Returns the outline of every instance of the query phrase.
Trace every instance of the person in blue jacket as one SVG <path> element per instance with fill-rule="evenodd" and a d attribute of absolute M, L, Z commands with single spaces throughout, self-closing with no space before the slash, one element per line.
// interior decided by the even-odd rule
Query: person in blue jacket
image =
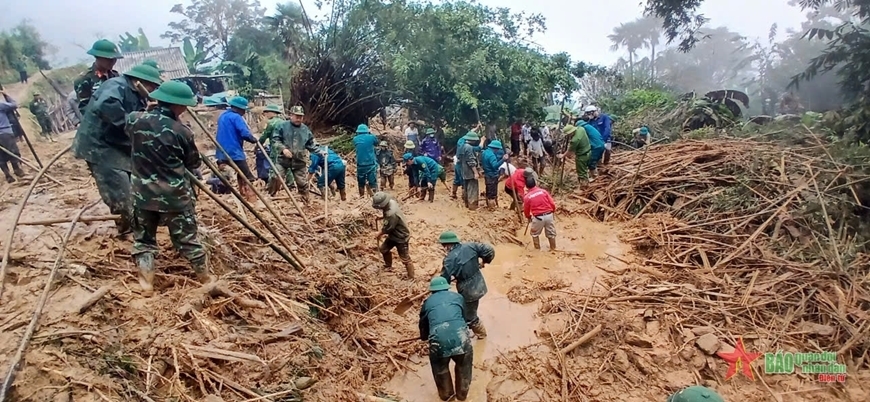
<path fill-rule="evenodd" d="M 451 198 L 456 199 L 457 197 L 457 190 L 463 186 L 463 178 L 461 174 L 461 170 L 459 168 L 459 161 L 458 157 L 459 151 L 463 146 L 467 140 L 468 134 L 475 131 L 479 126 L 474 129 L 470 131 L 464 136 L 457 140 L 456 152 L 454 158 L 454 178 L 452 191 Z M 482 143 L 474 147 L 475 152 L 480 152 L 480 146 Z"/>
<path fill-rule="evenodd" d="M 468 327 L 464 319 L 465 303 L 463 296 L 450 290 L 450 285 L 443 277 L 437 276 L 430 281 L 429 289 L 431 293 L 421 307 L 419 322 L 420 340 L 428 341 L 430 364 L 439 397 L 442 401 L 446 401 L 455 395 L 458 401 L 466 400 L 472 379 L 473 365 L 473 347 L 468 332 Z M 450 360 L 454 361 L 455 383 L 450 373 Z"/>
<path fill-rule="evenodd" d="M 591 152 L 589 160 L 587 164 L 589 171 L 589 182 L 593 181 L 598 175 L 597 166 L 606 150 L 604 141 L 602 135 L 595 126 L 589 123 L 591 116 L 585 115 L 577 123 L 577 127 L 582 127 L 585 129 L 588 136 L 591 148 Z"/>
<path fill-rule="evenodd" d="M 428 192 L 428 199 L 430 203 L 434 201 L 435 185 L 439 179 L 446 184 L 446 170 L 433 159 L 427 156 L 414 156 L 410 153 L 403 154 L 403 159 L 408 166 L 414 166 L 419 172 L 419 178 L 418 187 L 421 189 L 420 194 L 420 200 L 424 200 Z"/>
<path fill-rule="evenodd" d="M 217 129 L 216 140 L 220 145 L 215 152 L 215 157 L 219 166 L 230 166 L 229 159 L 235 163 L 249 182 L 253 182 L 257 179 L 252 173 L 247 163 L 242 142 L 256 143 L 258 139 L 253 136 L 244 119 L 244 115 L 248 109 L 248 100 L 243 97 L 235 97 L 229 100 L 229 108 L 220 115 L 217 122 Z M 247 186 L 240 177 L 238 183 L 240 192 L 244 197 L 249 199 L 253 197 L 253 189 Z"/>
<path fill-rule="evenodd" d="M 498 186 L 500 175 L 499 169 L 504 161 L 505 152 L 501 143 L 499 140 L 493 140 L 481 154 L 481 160 L 484 176 L 486 201 L 487 207 L 493 208 L 498 206 Z"/>
<path fill-rule="evenodd" d="M 603 165 L 607 165 L 610 160 L 612 149 L 612 119 L 609 115 L 601 113 L 598 107 L 591 104 L 584 109 L 584 117 L 588 116 L 589 118 L 588 122 L 597 129 L 605 145 L 605 149 L 601 163 Z"/>
<path fill-rule="evenodd" d="M 327 191 L 327 187 L 331 187 L 332 183 L 335 183 L 336 187 L 339 192 L 341 201 L 346 201 L 345 181 L 346 165 L 340 156 L 331 149 L 327 147 L 321 147 L 318 151 L 311 154 L 311 163 L 308 170 L 310 180 L 318 170 L 323 168 L 325 157 L 326 161 L 326 179 L 322 171 L 317 180 L 317 186 L 321 193 Z"/>
<path fill-rule="evenodd" d="M 364 124 L 360 124 L 357 129 L 353 141 L 355 147 L 357 162 L 357 178 L 360 198 L 364 197 L 366 193 L 370 196 L 379 191 L 377 183 L 377 159 L 375 151 L 379 143 L 377 137 L 370 133 L 368 126 Z"/>

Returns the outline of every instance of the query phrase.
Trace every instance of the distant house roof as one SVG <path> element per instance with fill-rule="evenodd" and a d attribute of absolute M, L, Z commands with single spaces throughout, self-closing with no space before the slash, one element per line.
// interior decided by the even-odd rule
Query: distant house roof
<path fill-rule="evenodd" d="M 123 53 L 123 58 L 118 60 L 115 66 L 116 70 L 123 74 L 128 71 L 133 67 L 148 59 L 152 59 L 158 63 L 160 69 L 164 70 L 163 74 L 165 79 L 175 79 L 187 77 L 190 73 L 181 50 L 178 46 L 168 48 L 155 48 L 143 51 Z"/>

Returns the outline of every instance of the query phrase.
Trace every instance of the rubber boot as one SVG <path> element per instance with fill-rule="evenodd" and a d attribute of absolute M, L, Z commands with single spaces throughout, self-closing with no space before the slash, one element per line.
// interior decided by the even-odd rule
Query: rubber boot
<path fill-rule="evenodd" d="M 340 189 L 339 192 L 341 201 L 346 201 L 346 193 L 345 189 Z"/>
<path fill-rule="evenodd" d="M 16 163 L 18 162 L 13 161 L 12 164 L 13 169 L 14 173 L 17 177 L 21 178 L 25 176 L 25 172 L 21 169 L 20 164 Z"/>
<path fill-rule="evenodd" d="M 373 189 L 371 187 L 367 186 L 366 187 L 366 195 L 369 197 L 373 197 Z"/>
<path fill-rule="evenodd" d="M 366 189 L 365 187 L 360 187 L 358 190 L 360 199 L 361 198 L 364 198 Z"/>
<path fill-rule="evenodd" d="M 475 324 L 469 326 L 469 327 L 478 338 L 481 339 L 485 338 L 487 334 L 485 328 L 479 319 Z"/>
<path fill-rule="evenodd" d="M 3 173 L 7 182 L 8 183 L 12 183 L 16 181 L 16 179 L 11 175 L 6 162 L 2 162 L 4 163 L 0 164 L 0 169 Z"/>
<path fill-rule="evenodd" d="M 153 294 L 153 282 L 155 274 L 153 265 L 154 263 L 154 256 L 150 253 L 144 253 L 134 256 L 139 272 L 139 283 L 142 290 L 142 295 L 148 297 Z"/>
<path fill-rule="evenodd" d="M 535 249 L 540 250 L 541 249 L 539 237 L 533 237 L 533 241 L 534 247 Z"/>
<path fill-rule="evenodd" d="M 382 254 L 384 261 L 384 267 L 385 271 L 391 271 L 393 261 L 392 252 L 388 252 L 386 253 L 382 253 Z"/>
<path fill-rule="evenodd" d="M 438 391 L 439 397 L 442 401 L 446 401 L 450 399 L 454 394 L 454 390 L 453 381 L 449 372 L 444 373 L 434 374 L 434 378 L 436 387 Z"/>
<path fill-rule="evenodd" d="M 435 202 L 434 201 L 435 190 L 434 188 L 430 188 L 428 191 L 428 201 L 431 203 Z"/>
<path fill-rule="evenodd" d="M 419 193 L 419 199 L 422 201 L 426 199 L 427 191 L 428 193 L 428 188 L 426 188 L 424 187 Z"/>
<path fill-rule="evenodd" d="M 460 186 L 456 185 L 453 185 L 452 190 L 451 198 L 456 199 L 457 197 L 457 190 L 458 190 Z"/>
<path fill-rule="evenodd" d="M 124 217 L 122 214 L 122 217 L 114 222 L 115 224 L 117 232 L 117 236 L 122 237 L 127 235 L 132 232 L 132 227 L 130 218 Z"/>
<path fill-rule="evenodd" d="M 301 194 L 301 197 L 302 201 L 305 205 L 309 205 L 310 203 L 310 193 L 306 191 L 306 192 Z"/>
<path fill-rule="evenodd" d="M 414 278 L 415 276 L 415 269 L 413 263 L 410 261 L 404 261 L 404 265 L 406 270 L 406 274 L 407 274 L 409 280 Z"/>
<path fill-rule="evenodd" d="M 550 249 L 551 251 L 555 251 L 556 249 L 556 238 L 548 238 Z"/>

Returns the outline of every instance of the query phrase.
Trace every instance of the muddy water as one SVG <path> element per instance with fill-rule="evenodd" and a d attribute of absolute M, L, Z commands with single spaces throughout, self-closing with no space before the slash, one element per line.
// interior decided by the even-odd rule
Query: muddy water
<path fill-rule="evenodd" d="M 530 238 L 520 230 L 516 237 L 529 241 L 525 247 L 509 244 L 496 245 L 496 259 L 483 270 L 489 290 L 486 296 L 481 300 L 479 314 L 488 332 L 487 338 L 474 340 L 474 367 L 473 380 L 467 401 L 487 402 L 487 388 L 494 376 L 487 369 L 499 354 L 540 342 L 534 334 L 541 320 L 536 316 L 539 302 L 522 305 L 509 301 L 506 295 L 510 288 L 520 284 L 543 281 L 553 277 L 563 278 L 569 281 L 573 290 L 588 290 L 597 276 L 605 273 L 595 266 L 621 266 L 620 262 L 608 257 L 607 253 L 618 256 L 623 255 L 628 249 L 617 240 L 615 229 L 581 218 L 571 218 L 557 223 L 560 232 L 557 247 L 562 251 L 554 253 L 547 251 L 546 239 L 542 239 L 544 251 L 532 250 Z M 439 401 L 428 362 L 425 358 L 423 363 L 406 372 L 397 375 L 384 387 L 389 391 L 400 396 L 404 401 L 419 402 Z"/>

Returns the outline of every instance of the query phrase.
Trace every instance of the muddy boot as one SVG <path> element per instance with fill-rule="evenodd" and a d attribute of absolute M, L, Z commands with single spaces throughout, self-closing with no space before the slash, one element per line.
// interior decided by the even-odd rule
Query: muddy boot
<path fill-rule="evenodd" d="M 155 274 L 153 265 L 154 263 L 154 256 L 150 253 L 144 253 L 134 256 L 139 271 L 139 275 L 138 277 L 143 296 L 150 297 L 153 293 L 153 282 Z"/>
<path fill-rule="evenodd" d="M 418 197 L 420 201 L 424 201 L 426 198 L 426 197 L 428 190 L 427 188 L 423 188 L 419 193 L 419 197 Z"/>
<path fill-rule="evenodd" d="M 438 391 L 439 397 L 442 401 L 448 401 L 454 394 L 453 381 L 449 372 L 444 373 L 434 374 L 435 384 Z"/>
<path fill-rule="evenodd" d="M 346 193 L 345 189 L 341 189 L 340 191 L 339 189 L 340 199 L 342 201 L 346 201 Z"/>
<path fill-rule="evenodd" d="M 435 202 L 434 201 L 435 190 L 436 189 L 432 188 L 428 190 L 428 201 L 431 203 Z"/>
<path fill-rule="evenodd" d="M 480 339 L 481 339 L 485 338 L 487 334 L 485 328 L 479 319 L 475 324 L 471 325 L 469 325 L 469 327 L 476 336 Z"/>
<path fill-rule="evenodd" d="M 19 178 L 23 178 L 25 175 L 25 173 L 21 168 L 19 164 L 13 164 L 13 170 L 15 175 Z"/>
<path fill-rule="evenodd" d="M 360 199 L 361 198 L 364 198 L 365 194 L 366 187 L 360 187 L 358 190 Z"/>
<path fill-rule="evenodd" d="M 540 250 L 541 249 L 539 237 L 533 237 L 533 241 L 534 247 L 535 249 Z"/>
<path fill-rule="evenodd" d="M 453 184 L 451 196 L 452 199 L 456 199 L 457 197 L 457 190 L 458 190 L 460 186 L 454 185 Z"/>
<path fill-rule="evenodd" d="M 412 280 L 415 276 L 415 269 L 413 263 L 410 261 L 404 261 L 404 265 L 406 269 L 407 279 Z"/>
<path fill-rule="evenodd" d="M 551 251 L 555 251 L 556 249 L 556 238 L 548 238 L 550 249 Z"/>
<path fill-rule="evenodd" d="M 373 197 L 373 189 L 371 187 L 367 186 L 366 187 L 366 195 L 369 197 Z"/>
<path fill-rule="evenodd" d="M 3 173 L 7 182 L 8 183 L 12 183 L 16 181 L 14 177 L 11 175 L 6 162 L 3 162 L 0 166 L 0 171 L 1 169 Z"/>
<path fill-rule="evenodd" d="M 309 205 L 310 203 L 310 193 L 306 191 L 306 192 L 300 194 L 302 201 L 305 205 Z"/>
<path fill-rule="evenodd" d="M 384 261 L 384 267 L 385 271 L 391 271 L 392 269 L 393 258 L 392 257 L 392 252 L 388 252 L 386 253 L 382 253 L 382 254 Z"/>
<path fill-rule="evenodd" d="M 131 233 L 132 233 L 132 228 L 130 219 L 126 218 L 122 216 L 120 219 L 116 220 L 115 223 L 116 228 L 118 237 L 123 237 Z"/>

